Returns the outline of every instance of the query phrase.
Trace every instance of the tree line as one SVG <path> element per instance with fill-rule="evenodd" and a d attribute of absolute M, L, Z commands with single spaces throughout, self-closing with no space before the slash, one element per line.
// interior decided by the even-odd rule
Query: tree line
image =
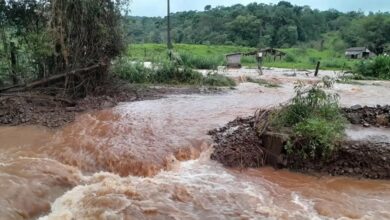
<path fill-rule="evenodd" d="M 323 35 L 329 32 L 337 32 L 337 36 L 344 42 L 344 47 L 366 46 L 377 53 L 381 53 L 389 49 L 390 35 L 390 13 L 371 13 L 367 15 L 362 12 L 351 12 L 345 13 L 332 9 L 324 11 L 313 9 L 308 6 L 295 6 L 288 2 L 282 1 L 277 4 L 252 3 L 245 6 L 240 4 L 228 7 L 221 6 L 213 8 L 209 5 L 205 7 L 203 11 L 192 11 L 172 13 L 172 35 L 175 43 L 205 44 L 232 45 L 238 45 L 256 47 L 276 47 L 280 48 L 291 47 L 314 41 L 322 41 Z M 166 18 L 158 17 L 130 17 L 125 18 L 126 29 L 126 36 L 131 43 L 161 43 L 166 41 Z"/>

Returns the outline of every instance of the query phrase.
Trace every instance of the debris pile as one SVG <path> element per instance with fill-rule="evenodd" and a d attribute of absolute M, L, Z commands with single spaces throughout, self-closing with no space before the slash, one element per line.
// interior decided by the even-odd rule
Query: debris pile
<path fill-rule="evenodd" d="M 355 105 L 350 108 L 344 108 L 343 111 L 347 119 L 353 124 L 358 125 L 362 125 L 366 127 L 372 126 L 381 127 L 390 127 L 390 107 L 389 105 L 383 106 L 369 107 L 365 106 L 363 107 L 359 105 Z"/>
<path fill-rule="evenodd" d="M 209 132 L 215 142 L 214 151 L 211 157 L 212 159 L 217 161 L 228 167 L 249 168 L 256 168 L 261 167 L 265 164 L 264 157 L 264 153 L 262 149 L 262 142 L 254 127 L 255 123 L 255 117 L 251 117 L 249 118 L 239 118 L 229 123 L 224 127 Z"/>

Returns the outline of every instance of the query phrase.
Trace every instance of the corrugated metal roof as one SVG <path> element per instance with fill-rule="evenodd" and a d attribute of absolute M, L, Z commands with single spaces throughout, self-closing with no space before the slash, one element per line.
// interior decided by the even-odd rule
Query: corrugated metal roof
<path fill-rule="evenodd" d="M 350 52 L 364 52 L 368 50 L 366 47 L 352 47 L 354 48 L 349 48 L 345 51 Z"/>

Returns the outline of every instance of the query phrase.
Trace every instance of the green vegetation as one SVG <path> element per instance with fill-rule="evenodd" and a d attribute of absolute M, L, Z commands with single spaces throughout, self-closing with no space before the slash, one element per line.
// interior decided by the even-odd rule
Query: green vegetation
<path fill-rule="evenodd" d="M 193 11 L 172 13 L 173 24 L 172 31 L 173 41 L 177 43 L 212 45 L 237 45 L 262 48 L 266 47 L 283 48 L 300 47 L 301 44 L 306 44 L 310 48 L 323 49 L 325 45 L 331 45 L 332 49 L 338 52 L 344 51 L 347 47 L 367 46 L 378 55 L 390 46 L 390 13 L 371 13 L 366 15 L 362 12 L 351 12 L 345 13 L 334 10 L 321 11 L 305 6 L 295 6 L 284 0 L 276 4 L 253 3 L 246 5 L 237 4 L 230 7 L 215 7 L 207 6 L 204 11 Z M 166 22 L 165 18 L 127 17 L 125 21 L 126 31 L 130 43 L 160 43 L 165 42 Z"/>
<path fill-rule="evenodd" d="M 263 66 L 268 67 L 303 69 L 314 69 L 318 61 L 322 61 L 321 69 L 339 70 L 338 69 L 350 70 L 356 61 L 347 60 L 344 56 L 344 52 L 338 52 L 328 49 L 321 51 L 317 49 L 308 49 L 302 46 L 301 48 L 280 49 L 287 54 L 281 61 L 278 57 L 275 61 L 271 57 L 267 58 L 263 61 Z M 197 45 L 180 44 L 175 45 L 175 49 L 179 54 L 184 65 L 192 68 L 201 69 L 216 69 L 217 67 L 225 64 L 225 55 L 230 53 L 239 52 L 251 52 L 257 49 L 254 48 L 235 46 L 217 46 Z M 166 45 L 162 44 L 135 44 L 129 46 L 128 55 L 132 60 L 147 61 L 158 61 L 163 59 L 167 59 Z M 257 62 L 254 56 L 243 56 L 241 61 L 243 66 L 253 67 L 253 68 L 257 67 Z"/>
<path fill-rule="evenodd" d="M 305 159 L 309 158 L 316 159 L 321 159 L 329 157 L 335 149 L 336 143 L 344 135 L 345 123 L 346 121 L 340 111 L 338 100 L 338 96 L 334 94 L 328 94 L 322 89 L 331 86 L 333 82 L 326 78 L 322 83 L 307 88 L 302 84 L 296 85 L 296 95 L 289 104 L 281 108 L 271 119 L 271 124 L 275 129 L 290 128 L 293 134 L 289 143 L 286 147 L 287 153 L 297 155 Z"/>
<path fill-rule="evenodd" d="M 189 52 L 183 52 L 179 54 L 182 62 L 183 64 L 192 68 L 201 69 L 212 69 L 216 70 L 219 66 L 223 64 L 225 59 L 223 55 L 215 56 L 203 56 L 195 55 Z"/>
<path fill-rule="evenodd" d="M 121 12 L 127 9 L 129 1 L 93 0 L 80 0 L 68 1 L 52 0 L 48 1 L 44 0 L 1 0 L 0 5 L 0 80 L 5 84 L 21 85 L 36 80 L 40 80 L 55 75 L 60 76 L 53 81 L 37 84 L 44 87 L 49 87 L 53 90 L 73 96 L 81 96 L 95 88 L 105 78 L 107 64 L 124 50 L 124 44 L 121 29 Z M 73 72 L 78 73 L 68 77 L 61 73 Z"/>
<path fill-rule="evenodd" d="M 188 67 L 176 65 L 174 62 L 165 61 L 159 64 L 155 64 L 151 67 L 145 67 L 143 63 L 131 61 L 126 58 L 122 58 L 115 61 L 112 67 L 111 71 L 119 76 L 123 79 L 129 81 L 130 83 L 143 84 L 181 84 L 194 85 L 217 86 L 221 86 L 228 87 L 235 86 L 235 82 L 231 79 L 225 76 L 217 74 L 209 74 L 206 76 L 204 76 L 200 73 L 195 71 Z"/>
<path fill-rule="evenodd" d="M 289 68 L 298 69 L 315 69 L 317 62 L 320 60 L 321 64 L 320 68 L 324 70 L 337 70 L 341 69 L 348 70 L 352 69 L 355 61 L 348 60 L 344 57 L 344 53 L 340 53 L 332 50 L 325 50 L 321 51 L 316 49 L 298 48 L 291 48 L 287 49 L 281 49 L 281 51 L 285 52 L 286 56 L 281 60 L 278 58 L 274 61 L 272 57 L 267 58 L 262 62 L 265 67 Z M 254 59 L 248 66 L 253 66 L 257 65 Z"/>
<path fill-rule="evenodd" d="M 256 48 L 237 46 L 215 45 L 203 45 L 181 44 L 174 44 L 174 50 L 181 55 L 187 56 L 187 55 L 196 57 L 194 59 L 200 58 L 205 59 L 211 58 L 213 60 L 218 60 L 222 65 L 226 54 L 237 52 L 247 52 L 255 50 Z M 128 46 L 127 55 L 130 58 L 134 60 L 153 61 L 157 60 L 166 59 L 167 55 L 167 48 L 165 44 L 156 44 L 152 43 L 150 44 L 132 44 Z"/>
<path fill-rule="evenodd" d="M 388 56 L 379 56 L 371 60 L 365 60 L 357 63 L 355 67 L 354 72 L 358 75 L 355 77 L 359 78 L 370 79 L 377 79 L 390 80 L 390 57 Z"/>

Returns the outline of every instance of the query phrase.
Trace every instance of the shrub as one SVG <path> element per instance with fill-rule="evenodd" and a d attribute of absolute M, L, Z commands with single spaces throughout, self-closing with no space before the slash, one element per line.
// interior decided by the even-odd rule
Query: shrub
<path fill-rule="evenodd" d="M 333 83 L 326 78 L 322 84 L 317 84 L 311 87 L 306 88 L 301 84 L 296 87 L 296 96 L 292 99 L 290 104 L 283 107 L 271 118 L 271 126 L 280 129 L 286 127 L 291 129 L 293 133 L 289 144 L 286 148 L 287 152 L 291 154 L 296 154 L 305 159 L 309 157 L 315 159 L 321 159 L 329 157 L 334 150 L 336 142 L 343 136 L 345 127 L 345 120 L 340 110 L 338 102 L 338 96 L 333 94 L 326 93 L 323 88 L 331 86 Z"/>
<path fill-rule="evenodd" d="M 389 80 L 390 80 L 390 57 L 388 56 L 379 56 L 371 60 L 368 60 L 362 61 L 356 64 L 354 68 L 354 73 L 357 74 L 361 75 L 365 77 L 372 77 L 380 79 Z"/>
<path fill-rule="evenodd" d="M 156 83 L 173 84 L 201 84 L 203 79 L 203 75 L 201 73 L 194 71 L 190 68 L 186 67 L 180 67 L 172 63 L 167 61 L 168 62 L 165 62 L 161 65 L 156 67 L 154 71 L 153 70 L 152 78 L 153 78 L 152 82 Z"/>
<path fill-rule="evenodd" d="M 227 77 L 217 74 L 210 74 L 205 77 L 200 73 L 191 69 L 191 68 L 185 66 L 181 66 L 174 62 L 165 61 L 148 68 L 144 66 L 144 63 L 131 61 L 125 58 L 122 58 L 115 61 L 112 66 L 111 71 L 118 75 L 121 78 L 131 83 L 146 83 L 169 84 L 184 84 L 197 85 L 220 86 L 235 86 L 235 81 Z"/>
<path fill-rule="evenodd" d="M 299 123 L 294 126 L 293 130 L 299 141 L 294 142 L 296 143 L 294 147 L 297 154 L 304 158 L 326 158 L 330 156 L 335 149 L 334 139 L 335 140 L 341 139 L 344 128 L 343 124 L 333 122 L 324 118 L 316 116 L 312 116 Z M 291 147 L 289 151 L 294 150 Z"/>
<path fill-rule="evenodd" d="M 143 63 L 139 62 L 131 61 L 127 59 L 123 58 L 119 58 L 121 59 L 116 60 L 112 66 L 112 71 L 116 74 L 121 78 L 130 82 L 131 83 L 146 83 L 151 81 L 151 78 L 152 70 L 145 67 Z"/>

